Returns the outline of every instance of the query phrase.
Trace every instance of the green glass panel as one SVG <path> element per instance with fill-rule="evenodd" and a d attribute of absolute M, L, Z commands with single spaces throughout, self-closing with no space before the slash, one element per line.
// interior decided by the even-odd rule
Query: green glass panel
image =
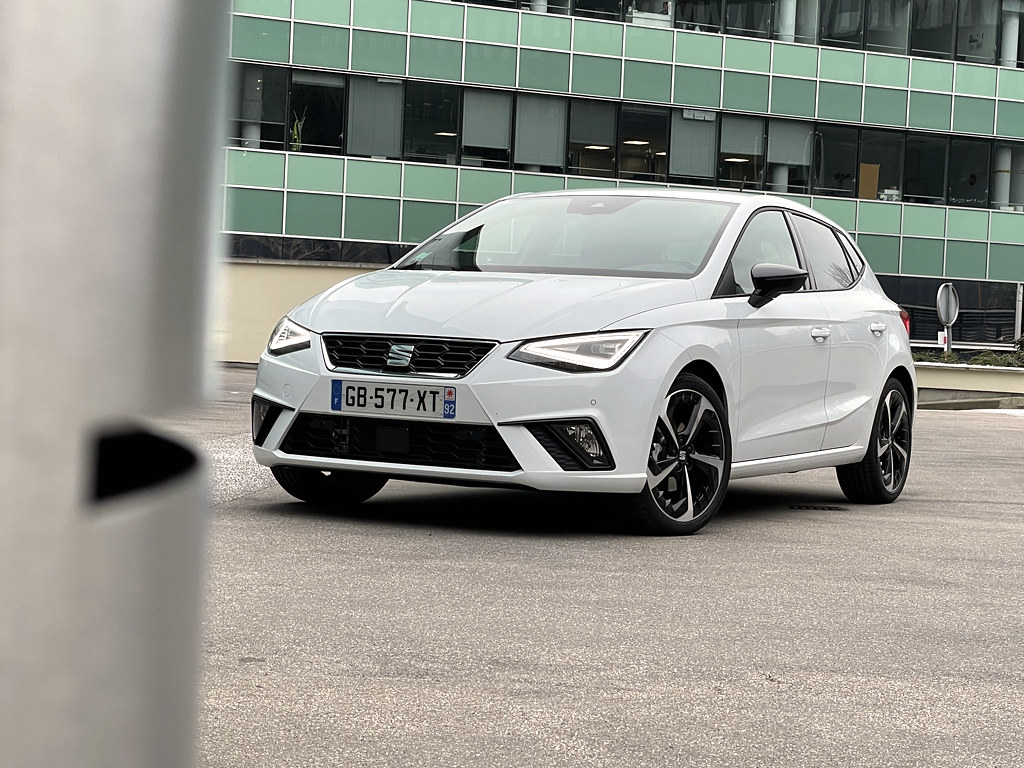
<path fill-rule="evenodd" d="M 357 71 L 399 75 L 404 75 L 406 70 L 406 46 L 407 38 L 403 35 L 399 35 L 358 30 L 352 30 L 352 68 Z"/>
<path fill-rule="evenodd" d="M 869 87 L 865 87 L 863 119 L 865 123 L 896 126 L 902 127 L 906 125 L 908 104 L 908 96 L 907 91 Z"/>
<path fill-rule="evenodd" d="M 626 60 L 624 64 L 623 85 L 623 97 L 629 99 L 658 102 L 667 102 L 671 100 L 672 81 L 671 65 Z"/>
<path fill-rule="evenodd" d="M 343 189 L 344 177 L 344 161 L 338 158 L 327 158 L 308 156 L 293 153 L 288 156 L 287 173 L 287 188 L 292 189 L 341 193 Z"/>
<path fill-rule="evenodd" d="M 464 24 L 463 19 L 464 7 L 458 4 L 448 4 L 418 0 L 413 0 L 411 8 L 410 31 L 417 34 L 462 38 Z"/>
<path fill-rule="evenodd" d="M 403 203 L 402 240 L 406 242 L 419 243 L 455 221 L 457 217 L 457 209 L 455 204 L 408 201 Z"/>
<path fill-rule="evenodd" d="M 644 188 L 665 188 L 669 186 L 667 184 L 663 184 L 623 180 L 618 182 L 618 187 L 622 189 L 629 188 L 633 188 L 637 189 Z"/>
<path fill-rule="evenodd" d="M 772 82 L 772 93 L 771 110 L 772 114 L 814 117 L 815 109 L 816 83 L 812 80 L 802 80 L 780 77 L 773 77 Z"/>
<path fill-rule="evenodd" d="M 988 278 L 994 280 L 1001 280 L 1024 281 L 1024 246 L 1014 245 L 993 244 L 990 249 L 989 268 Z"/>
<path fill-rule="evenodd" d="M 631 25 L 627 25 L 625 29 L 625 55 L 630 58 L 643 59 L 652 59 L 671 63 L 673 52 L 673 34 L 670 30 L 649 28 Z"/>
<path fill-rule="evenodd" d="M 350 159 L 347 168 L 346 191 L 350 194 L 389 196 L 397 197 L 401 195 L 401 178 L 402 166 L 397 163 L 367 161 Z"/>
<path fill-rule="evenodd" d="M 614 188 L 617 186 L 615 181 L 604 179 L 593 179 L 587 178 L 569 177 L 566 181 L 566 190 L 604 188 Z"/>
<path fill-rule="evenodd" d="M 409 0 L 352 0 L 352 22 L 354 26 L 365 27 L 375 29 L 402 32 L 407 31 L 407 22 L 409 10 Z"/>
<path fill-rule="evenodd" d="M 519 88 L 563 92 L 567 92 L 569 88 L 570 55 L 566 53 L 520 49 Z"/>
<path fill-rule="evenodd" d="M 833 120 L 853 122 L 859 122 L 861 118 L 862 87 L 858 86 L 820 82 L 819 86 L 818 99 L 818 118 L 826 120 Z"/>
<path fill-rule="evenodd" d="M 390 242 L 398 242 L 399 235 L 400 201 L 357 197 L 348 196 L 345 201 L 344 222 L 344 238 L 351 240 L 376 240 Z"/>
<path fill-rule="evenodd" d="M 1001 100 L 999 105 L 996 135 L 1003 136 L 1024 138 L 1024 103 Z"/>
<path fill-rule="evenodd" d="M 574 26 L 573 49 L 578 52 L 617 56 L 621 56 L 623 51 L 622 42 L 623 27 L 619 24 L 581 20 L 576 18 Z"/>
<path fill-rule="evenodd" d="M 741 38 L 727 37 L 725 41 L 725 67 L 733 69 L 751 70 L 766 73 L 770 71 L 771 51 L 771 44 L 767 42 Z"/>
<path fill-rule="evenodd" d="M 718 108 L 720 104 L 721 94 L 721 71 L 716 69 L 701 69 L 689 67 L 677 66 L 676 70 L 673 101 L 678 104 Z"/>
<path fill-rule="evenodd" d="M 227 188 L 226 195 L 225 230 L 232 231 L 273 234 L 282 234 L 284 192 L 280 191 Z"/>
<path fill-rule="evenodd" d="M 980 211 L 950 208 L 947 213 L 947 237 L 971 240 L 988 240 L 989 216 L 988 211 Z"/>
<path fill-rule="evenodd" d="M 947 94 L 939 94 L 910 91 L 908 123 L 910 127 L 946 131 L 950 128 L 952 108 L 952 97 Z"/>
<path fill-rule="evenodd" d="M 344 25 L 349 23 L 350 17 L 350 3 L 346 0 L 294 0 L 294 19 Z"/>
<path fill-rule="evenodd" d="M 899 274 L 899 259 L 900 241 L 898 237 L 872 235 L 858 235 L 856 239 L 859 247 L 867 259 L 873 271 L 878 273 Z"/>
<path fill-rule="evenodd" d="M 903 219 L 902 232 L 903 236 L 912 235 L 918 235 L 928 237 L 943 237 L 945 232 L 945 208 L 937 206 L 927 206 L 905 205 L 903 211 Z"/>
<path fill-rule="evenodd" d="M 676 40 L 676 61 L 680 63 L 717 67 L 722 66 L 723 46 L 723 38 L 719 36 L 686 32 L 678 32 Z"/>
<path fill-rule="evenodd" d="M 233 16 L 232 21 L 230 55 L 235 58 L 285 63 L 289 61 L 289 44 L 290 22 L 237 16 Z"/>
<path fill-rule="evenodd" d="M 460 173 L 459 201 L 480 204 L 486 203 L 511 194 L 511 173 L 496 171 L 468 170 L 463 169 Z"/>
<path fill-rule="evenodd" d="M 948 92 L 952 90 L 953 78 L 953 67 L 951 63 L 916 58 L 912 59 L 910 84 L 912 88 L 924 90 L 944 91 Z"/>
<path fill-rule="evenodd" d="M 815 48 L 807 46 L 788 45 L 783 43 L 775 43 L 773 48 L 772 67 L 772 73 L 777 74 L 810 77 L 817 77 L 818 52 Z"/>
<path fill-rule="evenodd" d="M 956 65 L 954 89 L 956 93 L 961 94 L 989 97 L 994 97 L 996 93 L 996 68 L 959 63 Z"/>
<path fill-rule="evenodd" d="M 553 175 L 542 175 L 515 173 L 513 183 L 513 194 L 536 192 L 560 191 L 565 189 L 565 181 L 564 177 Z"/>
<path fill-rule="evenodd" d="M 621 66 L 621 60 L 578 55 L 574 55 L 572 78 L 572 92 L 580 94 L 618 98 L 620 94 Z"/>
<path fill-rule="evenodd" d="M 892 56 L 883 56 L 869 53 L 866 57 L 865 76 L 865 82 L 876 85 L 904 88 L 908 87 L 910 59 Z"/>
<path fill-rule="evenodd" d="M 471 43 L 467 43 L 465 53 L 465 79 L 468 82 L 514 87 L 516 75 L 516 48 Z"/>
<path fill-rule="evenodd" d="M 899 234 L 901 230 L 901 206 L 897 204 L 860 201 L 859 203 L 857 232 Z"/>
<path fill-rule="evenodd" d="M 460 218 L 465 216 L 481 207 L 477 205 L 467 205 L 459 204 L 458 207 L 458 215 Z"/>
<path fill-rule="evenodd" d="M 860 83 L 863 81 L 864 55 L 860 53 L 823 48 L 820 49 L 819 76 L 823 79 Z"/>
<path fill-rule="evenodd" d="M 767 112 L 769 91 L 769 77 L 764 75 L 747 74 L 726 71 L 724 75 L 722 94 L 724 108 L 752 112 Z"/>
<path fill-rule="evenodd" d="M 806 206 L 810 207 L 812 198 L 809 196 L 786 194 L 778 194 L 777 196 L 790 201 Z"/>
<path fill-rule="evenodd" d="M 1012 99 L 1024 101 L 1024 70 L 1015 69 L 999 68 L 998 97 L 1006 99 Z"/>
<path fill-rule="evenodd" d="M 466 25 L 466 39 L 495 43 L 514 45 L 518 43 L 518 16 L 513 12 L 469 6 L 467 10 Z"/>
<path fill-rule="evenodd" d="M 1024 215 L 1018 213 L 998 212 L 994 210 L 991 214 L 990 233 L 990 238 L 993 242 L 1016 243 L 1024 243 Z"/>
<path fill-rule="evenodd" d="M 520 45 L 563 50 L 570 51 L 572 30 L 571 21 L 568 17 L 536 14 L 522 14 L 520 25 Z"/>
<path fill-rule="evenodd" d="M 349 30 L 335 27 L 296 23 L 294 27 L 293 50 L 293 63 L 297 65 L 339 69 L 348 69 L 349 37 Z"/>
<path fill-rule="evenodd" d="M 956 96 L 954 98 L 953 130 L 957 132 L 975 133 L 989 135 L 993 134 L 995 119 L 995 100 Z"/>
<path fill-rule="evenodd" d="M 846 230 L 851 231 L 856 230 L 857 205 L 856 201 L 817 197 L 812 200 L 812 207 Z"/>
<path fill-rule="evenodd" d="M 285 234 L 305 236 L 341 238 L 342 205 L 342 196 L 325 195 L 291 192 L 287 196 L 287 206 L 285 228 Z"/>
<path fill-rule="evenodd" d="M 233 185 L 267 187 L 279 188 L 283 186 L 284 174 L 284 155 L 279 153 L 259 152 L 253 152 L 241 150 L 230 150 L 227 154 L 227 183 Z"/>
<path fill-rule="evenodd" d="M 284 18 L 289 18 L 291 14 L 291 5 L 290 0 L 234 0 L 232 9 L 234 13 L 252 14 L 266 16 L 276 16 Z"/>
<path fill-rule="evenodd" d="M 462 77 L 462 57 L 463 47 L 460 41 L 418 37 L 411 37 L 409 43 L 409 76 L 443 80 L 460 81 Z"/>
<path fill-rule="evenodd" d="M 955 277 L 971 279 L 985 279 L 987 270 L 987 244 L 979 242 L 969 242 L 949 240 L 946 245 L 946 252 L 945 275 L 949 277 Z"/>
<path fill-rule="evenodd" d="M 406 165 L 404 171 L 404 183 L 403 196 L 407 198 L 418 198 L 430 200 L 456 201 L 458 173 L 454 168 Z"/>
<path fill-rule="evenodd" d="M 902 244 L 903 248 L 900 272 L 904 274 L 927 276 L 941 276 L 943 268 L 943 249 L 944 241 L 940 239 L 925 239 L 904 237 Z"/>

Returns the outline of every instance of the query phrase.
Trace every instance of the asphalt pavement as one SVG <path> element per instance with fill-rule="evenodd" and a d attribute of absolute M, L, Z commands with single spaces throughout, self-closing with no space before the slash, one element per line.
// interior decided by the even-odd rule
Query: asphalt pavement
<path fill-rule="evenodd" d="M 919 411 L 910 479 L 898 503 L 876 507 L 848 503 L 829 469 L 734 482 L 721 513 L 695 537 L 655 538 L 632 535 L 619 521 L 613 508 L 585 497 L 393 482 L 361 508 L 329 514 L 291 500 L 249 454 L 248 397 L 254 373 L 230 368 L 211 407 L 168 423 L 204 447 L 212 481 L 197 756 L 200 766 L 744 766 L 1019 766 L 1024 763 L 1024 653 L 1021 636 L 1024 625 L 1024 411 Z"/>

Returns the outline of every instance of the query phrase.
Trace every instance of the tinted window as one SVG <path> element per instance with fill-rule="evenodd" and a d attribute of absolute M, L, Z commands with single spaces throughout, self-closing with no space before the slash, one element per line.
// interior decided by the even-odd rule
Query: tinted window
<path fill-rule="evenodd" d="M 793 219 L 804 248 L 804 254 L 814 278 L 818 290 L 837 290 L 849 287 L 855 279 L 845 253 L 832 229 L 817 222 L 802 216 L 794 216 Z"/>
<path fill-rule="evenodd" d="M 730 266 L 732 272 L 731 279 L 735 286 L 733 290 L 729 290 L 729 285 L 723 285 L 719 292 L 727 294 L 749 294 L 753 292 L 753 283 L 750 272 L 753 266 L 762 263 L 780 264 L 799 268 L 799 263 L 793 242 L 783 214 L 779 211 L 766 211 L 757 214 L 751 219 L 733 253 Z M 731 280 L 727 269 L 725 282 Z"/>

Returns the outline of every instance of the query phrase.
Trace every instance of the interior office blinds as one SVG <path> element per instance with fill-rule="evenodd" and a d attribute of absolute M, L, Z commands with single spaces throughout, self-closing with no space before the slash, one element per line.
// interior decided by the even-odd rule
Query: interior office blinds
<path fill-rule="evenodd" d="M 610 147 L 615 147 L 616 115 L 616 105 L 611 103 L 596 101 L 574 100 L 572 106 L 570 132 L 570 142 L 576 144 L 600 145 Z"/>
<path fill-rule="evenodd" d="M 772 119 L 769 123 L 768 150 L 768 163 L 798 166 L 809 166 L 811 162 L 811 154 L 813 142 L 813 124 L 804 122 Z"/>
<path fill-rule="evenodd" d="M 565 129 L 567 110 L 566 100 L 562 98 L 527 94 L 520 94 L 517 98 L 514 162 L 519 164 L 563 167 L 566 158 Z"/>
<path fill-rule="evenodd" d="M 671 151 L 669 155 L 669 174 L 673 175 L 706 178 L 713 178 L 716 170 L 716 145 L 718 124 L 716 113 L 708 111 L 684 109 L 672 111 L 671 138 Z"/>
<path fill-rule="evenodd" d="M 404 103 L 402 81 L 385 78 L 369 78 L 352 76 L 349 83 L 348 153 L 356 155 L 367 155 L 372 157 L 401 158 L 402 123 Z"/>
<path fill-rule="evenodd" d="M 745 156 L 749 155 L 758 156 L 763 155 L 763 118 L 733 116 L 725 115 L 722 120 L 720 153 L 724 154 Z"/>
<path fill-rule="evenodd" d="M 510 150 L 510 141 L 512 110 L 512 97 L 510 93 L 473 89 L 467 89 L 464 93 L 462 146 Z"/>

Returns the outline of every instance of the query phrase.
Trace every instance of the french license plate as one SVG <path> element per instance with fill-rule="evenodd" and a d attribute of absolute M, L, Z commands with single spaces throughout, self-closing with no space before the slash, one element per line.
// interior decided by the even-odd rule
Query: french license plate
<path fill-rule="evenodd" d="M 332 380 L 331 407 L 333 411 L 409 416 L 423 418 L 456 419 L 456 388 L 452 386 L 420 387 L 407 385 L 383 384 L 338 380 Z"/>

